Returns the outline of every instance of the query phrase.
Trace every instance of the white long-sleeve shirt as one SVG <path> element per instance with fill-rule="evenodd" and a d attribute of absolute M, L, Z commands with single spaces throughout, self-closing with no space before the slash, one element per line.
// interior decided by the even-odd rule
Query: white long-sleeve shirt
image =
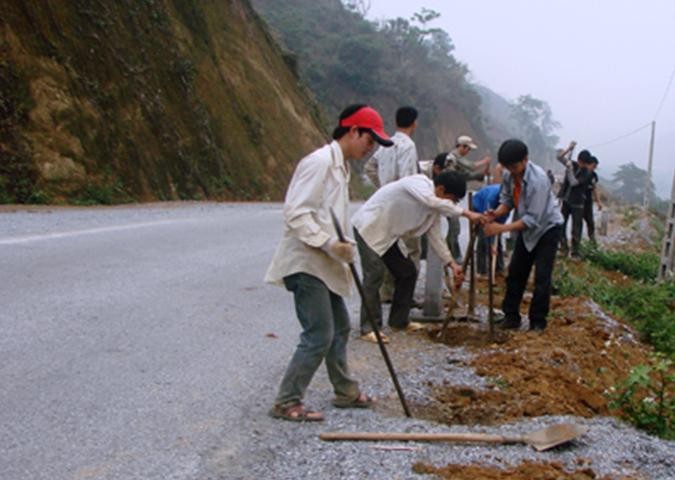
<path fill-rule="evenodd" d="M 385 185 L 372 195 L 352 218 L 353 225 L 370 248 L 381 257 L 396 241 L 404 254 L 407 254 L 402 242 L 397 242 L 404 237 L 419 237 L 426 233 L 431 247 L 446 265 L 450 263 L 452 258 L 441 232 L 441 218 L 450 216 L 459 217 L 465 210 L 453 202 L 436 196 L 433 182 L 423 174 L 415 174 Z"/>
<path fill-rule="evenodd" d="M 342 296 L 351 296 L 353 282 L 347 265 L 329 256 L 321 247 L 329 240 L 337 237 L 332 221 L 329 208 L 334 210 L 344 234 L 348 236 L 348 196 L 349 170 L 338 142 L 334 141 L 302 159 L 296 168 L 286 194 L 283 214 L 285 223 L 283 236 L 265 276 L 265 281 L 283 286 L 283 278 L 298 272 L 306 273 L 321 279 L 332 292 Z"/>
<path fill-rule="evenodd" d="M 418 155 L 414 141 L 406 134 L 398 130 L 390 139 L 394 142 L 393 146 L 386 148 L 379 148 L 368 161 L 364 168 L 368 177 L 379 187 L 407 176 L 418 174 Z"/>

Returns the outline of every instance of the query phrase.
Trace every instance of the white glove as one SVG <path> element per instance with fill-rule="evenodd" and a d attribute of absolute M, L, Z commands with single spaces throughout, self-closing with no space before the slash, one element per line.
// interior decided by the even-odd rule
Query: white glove
<path fill-rule="evenodd" d="M 354 260 L 356 255 L 355 249 L 352 243 L 340 241 L 336 239 L 330 239 L 321 247 L 327 254 L 336 260 L 351 264 Z"/>

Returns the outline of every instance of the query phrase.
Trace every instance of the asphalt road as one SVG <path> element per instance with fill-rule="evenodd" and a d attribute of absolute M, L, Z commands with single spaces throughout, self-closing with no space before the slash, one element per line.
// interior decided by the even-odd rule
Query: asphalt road
<path fill-rule="evenodd" d="M 41 209 L 30 212 L 0 213 L 0 439 L 0 476 L 3 480 L 116 478 L 163 479 L 204 478 L 200 475 L 206 451 L 211 463 L 226 460 L 248 434 L 243 419 L 264 384 L 268 401 L 298 334 L 290 296 L 281 289 L 262 284 L 263 275 L 281 232 L 281 206 L 277 204 L 171 204 L 146 207 L 99 209 Z M 288 332 L 275 341 L 264 336 L 266 331 Z"/>

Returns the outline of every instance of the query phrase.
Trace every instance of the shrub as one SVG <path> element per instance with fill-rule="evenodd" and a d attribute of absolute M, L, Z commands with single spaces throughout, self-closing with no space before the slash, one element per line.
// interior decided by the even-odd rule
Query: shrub
<path fill-rule="evenodd" d="M 619 271 L 633 278 L 644 281 L 651 281 L 655 280 L 658 272 L 660 261 L 659 257 L 656 253 L 650 252 L 640 252 L 602 250 L 596 245 L 589 242 L 582 243 L 582 257 L 599 266 L 606 269 Z"/>
<path fill-rule="evenodd" d="M 628 377 L 616 387 L 615 393 L 611 395 L 610 407 L 620 409 L 624 418 L 636 426 L 649 432 L 667 439 L 675 439 L 675 397 L 673 390 L 675 383 L 675 372 L 672 360 L 662 355 L 656 355 L 650 365 L 640 365 L 633 368 Z"/>

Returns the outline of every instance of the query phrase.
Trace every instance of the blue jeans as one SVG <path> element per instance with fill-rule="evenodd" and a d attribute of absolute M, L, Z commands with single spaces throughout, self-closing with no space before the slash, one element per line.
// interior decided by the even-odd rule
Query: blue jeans
<path fill-rule="evenodd" d="M 319 278 L 305 273 L 298 273 L 283 278 L 286 288 L 294 294 L 296 313 L 303 330 L 300 336 L 300 341 L 283 377 L 275 403 L 282 406 L 295 404 L 302 400 L 314 374 L 325 358 L 328 375 L 337 397 L 352 399 L 359 395 L 358 383 L 351 378 L 348 371 L 346 349 L 350 327 L 350 321 L 343 298 L 329 290 Z"/>

